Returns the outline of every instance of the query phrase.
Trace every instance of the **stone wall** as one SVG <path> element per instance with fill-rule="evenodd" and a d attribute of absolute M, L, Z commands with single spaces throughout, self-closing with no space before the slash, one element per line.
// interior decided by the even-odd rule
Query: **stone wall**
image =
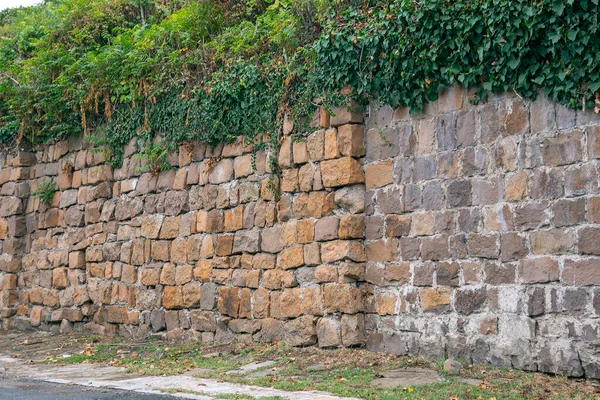
<path fill-rule="evenodd" d="M 315 131 L 303 142 L 286 135 L 277 159 L 283 171 L 272 185 L 265 156 L 238 142 L 210 150 L 202 145 L 186 146 L 167 160 L 175 167 L 156 176 L 141 172 L 134 146 L 126 146 L 124 167 L 112 171 L 79 137 L 1 158 L 0 177 L 0 317 L 4 328 L 59 330 L 88 329 L 101 333 L 142 337 L 152 333 L 205 342 L 234 340 L 267 341 L 282 338 L 294 345 L 364 346 L 376 351 L 441 358 L 452 354 L 467 361 L 600 379 L 600 359 L 597 348 L 600 325 L 600 120 L 592 113 L 574 112 L 542 98 L 530 103 L 509 95 L 491 98 L 484 104 L 472 106 L 465 91 L 452 87 L 418 116 L 409 115 L 406 109 L 371 106 L 366 114 L 340 108 L 333 117 L 323 111 L 314 119 Z M 54 176 L 58 189 L 50 206 L 31 196 L 42 181 Z"/>

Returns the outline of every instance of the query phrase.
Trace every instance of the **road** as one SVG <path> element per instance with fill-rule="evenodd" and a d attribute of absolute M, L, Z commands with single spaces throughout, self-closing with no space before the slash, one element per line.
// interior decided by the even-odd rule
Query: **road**
<path fill-rule="evenodd" d="M 103 388 L 98 389 L 74 385 L 58 384 L 32 380 L 26 380 L 9 377 L 0 377 L 0 400 L 109 400 L 174 400 L 176 397 L 165 395 L 147 394 Z"/>

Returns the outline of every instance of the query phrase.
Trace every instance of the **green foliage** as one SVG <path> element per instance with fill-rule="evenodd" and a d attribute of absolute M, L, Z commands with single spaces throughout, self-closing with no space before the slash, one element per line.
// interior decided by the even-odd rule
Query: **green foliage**
<path fill-rule="evenodd" d="M 46 204 L 49 205 L 51 204 L 55 191 L 56 183 L 55 179 L 49 179 L 51 180 L 46 180 L 39 183 L 38 187 L 32 195 L 35 198 L 39 199 Z"/>
<path fill-rule="evenodd" d="M 159 135 L 162 148 L 155 154 L 153 146 L 142 151 L 149 159 L 184 142 L 198 141 L 214 145 L 240 136 L 263 147 L 277 147 L 284 116 L 291 118 L 298 132 L 304 132 L 316 107 L 312 99 L 319 98 L 327 106 L 341 104 L 348 99 L 338 93 L 343 85 L 350 84 L 351 96 L 362 104 L 373 99 L 418 110 L 438 96 L 439 89 L 458 83 L 467 88 L 476 88 L 477 99 L 513 88 L 521 97 L 533 99 L 542 87 L 551 98 L 570 107 L 591 106 L 600 87 L 600 38 L 598 31 L 599 0 L 562 1 L 500 0 L 390 0 L 382 3 L 371 0 L 175 0 L 54 0 L 39 6 L 0 12 L 0 143 L 36 143 L 85 131 L 104 150 L 111 165 L 119 166 L 124 145 L 136 138 L 139 143 L 153 143 Z"/>
<path fill-rule="evenodd" d="M 513 89 L 522 97 L 534 99 L 538 91 L 543 88 L 552 99 L 572 107 L 580 107 L 583 101 L 589 108 L 593 103 L 594 95 L 600 88 L 600 54 L 590 49 L 599 49 L 598 22 L 598 0 L 567 1 L 483 0 L 457 1 L 432 0 L 428 1 L 394 1 L 382 6 L 367 9 L 351 7 L 343 12 L 327 26 L 324 33 L 315 44 L 319 57 L 318 67 L 322 88 L 336 90 L 342 81 L 350 84 L 357 99 L 378 97 L 385 103 L 408 106 L 420 111 L 426 102 L 436 99 L 441 88 L 457 83 L 468 88 L 477 88 L 477 96 L 483 99 L 488 91 L 496 93 Z"/>
<path fill-rule="evenodd" d="M 167 161 L 167 157 L 169 150 L 169 148 L 160 142 L 151 142 L 140 145 L 140 152 L 134 156 L 138 158 L 143 162 L 142 166 L 138 168 L 138 172 L 144 172 L 149 171 L 152 176 L 158 176 L 161 171 L 170 169 L 171 168 Z"/>

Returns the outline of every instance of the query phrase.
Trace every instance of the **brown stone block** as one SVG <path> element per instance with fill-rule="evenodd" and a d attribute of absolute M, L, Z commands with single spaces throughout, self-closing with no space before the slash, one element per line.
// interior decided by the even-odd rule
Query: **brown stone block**
<path fill-rule="evenodd" d="M 315 132 L 308 136 L 307 141 L 307 150 L 311 161 L 320 161 L 324 159 L 324 152 L 325 130 L 320 130 Z"/>
<path fill-rule="evenodd" d="M 102 182 L 109 181 L 113 179 L 112 171 L 109 165 L 105 164 L 89 168 L 87 174 L 87 183 L 91 185 L 95 185 Z"/>
<path fill-rule="evenodd" d="M 212 260 L 201 260 L 196 263 L 196 266 L 193 271 L 194 279 L 195 279 L 201 282 L 208 282 L 212 275 Z"/>
<path fill-rule="evenodd" d="M 516 268 L 514 264 L 510 263 L 501 263 L 489 261 L 484 264 L 485 278 L 485 282 L 492 285 L 509 284 L 515 283 L 515 274 Z"/>
<path fill-rule="evenodd" d="M 577 285 L 581 286 L 592 285 L 600 285 L 600 259 L 594 258 L 588 258 L 586 259 L 581 259 L 577 260 L 567 259 L 565 262 L 565 266 L 562 273 L 562 283 L 569 285 Z"/>
<path fill-rule="evenodd" d="M 312 242 L 314 239 L 314 222 L 311 220 L 298 220 L 297 223 L 297 235 L 298 243 L 304 244 Z"/>
<path fill-rule="evenodd" d="M 63 289 L 69 286 L 68 276 L 67 272 L 67 268 L 61 267 L 62 268 L 57 268 L 53 270 L 52 277 L 52 286 L 58 289 Z"/>
<path fill-rule="evenodd" d="M 285 192 L 298 192 L 299 188 L 298 169 L 287 169 L 282 171 L 281 191 Z"/>
<path fill-rule="evenodd" d="M 2 277 L 1 284 L 2 290 L 16 290 L 17 288 L 17 275 L 11 274 L 7 274 Z"/>
<path fill-rule="evenodd" d="M 445 312 L 450 310 L 450 288 L 437 288 L 435 289 L 424 289 L 419 291 L 419 295 L 421 303 L 421 307 L 423 312 Z"/>
<path fill-rule="evenodd" d="M 500 253 L 502 261 L 518 260 L 526 256 L 529 251 L 527 245 L 526 238 L 519 235 L 519 234 L 512 232 L 506 233 L 501 236 L 501 242 Z"/>
<path fill-rule="evenodd" d="M 588 200 L 588 214 L 587 218 L 589 222 L 594 223 L 600 223 L 600 197 L 590 197 Z"/>
<path fill-rule="evenodd" d="M 381 163 L 373 164 L 367 166 L 365 174 L 365 181 L 367 189 L 372 189 L 385 186 L 391 184 L 393 181 L 393 164 L 391 160 L 380 162 Z"/>
<path fill-rule="evenodd" d="M 269 293 L 267 290 L 260 288 L 262 289 L 255 290 L 253 294 L 253 317 L 261 319 L 269 317 L 269 312 L 270 304 Z"/>
<path fill-rule="evenodd" d="M 450 254 L 448 248 L 448 238 L 445 234 L 433 237 L 427 237 L 422 239 L 421 250 L 421 258 L 425 260 L 431 260 L 435 261 L 442 260 L 449 258 Z"/>
<path fill-rule="evenodd" d="M 375 311 L 377 314 L 382 316 L 387 315 L 397 315 L 396 308 L 399 301 L 399 295 L 394 292 L 386 291 L 388 292 L 381 292 L 377 293 L 374 297 L 374 303 Z"/>
<path fill-rule="evenodd" d="M 337 143 L 339 152 L 344 156 L 360 157 L 365 155 L 364 138 L 364 129 L 363 125 L 346 124 L 338 127 L 338 143 Z"/>
<path fill-rule="evenodd" d="M 552 166 L 567 165 L 583 160 L 583 155 L 582 132 L 579 130 L 573 130 L 568 132 L 562 132 L 551 138 L 546 139 L 543 143 L 542 152 L 543 150 L 543 160 L 545 165 Z"/>
<path fill-rule="evenodd" d="M 303 164 L 307 162 L 308 162 L 308 157 L 307 142 L 305 141 L 294 141 L 293 146 L 293 155 L 294 163 L 297 164 Z"/>
<path fill-rule="evenodd" d="M 475 257 L 488 258 L 494 259 L 498 257 L 499 253 L 498 240 L 498 235 L 469 234 L 467 238 L 467 244 L 468 252 L 471 257 Z"/>
<path fill-rule="evenodd" d="M 224 229 L 224 223 L 223 216 L 220 211 L 215 209 L 207 212 L 203 210 L 198 211 L 197 215 L 197 219 L 196 232 L 204 232 L 213 233 L 222 232 Z"/>
<path fill-rule="evenodd" d="M 365 254 L 360 241 L 355 241 L 333 240 L 335 241 L 326 242 L 321 245 L 321 258 L 322 262 L 327 263 L 333 262 L 345 259 L 349 259 L 353 261 L 360 262 L 365 261 Z"/>
<path fill-rule="evenodd" d="M 511 101 L 509 100 L 500 106 L 500 130 L 503 135 L 522 135 L 529 130 L 529 110 L 527 106 L 520 101 Z"/>
<path fill-rule="evenodd" d="M 557 281 L 559 277 L 559 269 L 557 261 L 549 257 L 543 257 L 539 258 L 530 258 L 521 260 L 519 267 L 519 277 L 521 278 L 521 282 L 526 283 L 539 283 Z"/>
<path fill-rule="evenodd" d="M 397 239 L 382 239 L 371 242 L 365 244 L 366 259 L 370 261 L 377 261 L 381 262 L 392 261 L 396 261 L 398 257 L 398 249 L 399 247 Z"/>
<path fill-rule="evenodd" d="M 337 282 L 338 278 L 337 267 L 332 265 L 320 265 L 316 267 L 314 275 L 315 282 L 318 283 Z"/>
<path fill-rule="evenodd" d="M 575 239 L 573 231 L 562 229 L 554 229 L 547 231 L 536 231 L 531 233 L 531 246 L 533 253 L 537 255 L 556 254 L 562 254 L 572 252 L 575 246 Z"/>
<path fill-rule="evenodd" d="M 128 315 L 126 307 L 118 306 L 106 306 L 107 316 L 107 322 L 111 323 L 122 324 L 128 322 Z"/>
<path fill-rule="evenodd" d="M 339 219 L 335 217 L 326 217 L 319 220 L 315 223 L 315 241 L 323 241 L 337 239 L 338 237 Z"/>
<path fill-rule="evenodd" d="M 341 153 L 339 151 L 338 144 L 337 131 L 334 127 L 325 131 L 324 142 L 324 158 L 328 160 L 337 158 L 341 157 Z"/>
<path fill-rule="evenodd" d="M 600 127 L 597 126 L 587 127 L 587 131 L 588 139 L 587 137 L 588 149 L 588 153 L 590 158 L 600 158 Z"/>
<path fill-rule="evenodd" d="M 254 255 L 252 263 L 253 263 L 253 268 L 262 269 L 271 269 L 275 268 L 277 256 L 272 254 L 263 253 L 259 253 Z"/>
<path fill-rule="evenodd" d="M 190 265 L 181 265 L 176 267 L 175 272 L 175 284 L 178 285 L 183 285 L 191 281 L 192 280 L 193 272 L 193 267 Z"/>
<path fill-rule="evenodd" d="M 279 299 L 279 309 L 281 317 L 286 318 L 294 318 L 299 317 L 302 313 L 302 289 L 286 289 L 281 292 Z"/>
<path fill-rule="evenodd" d="M 170 261 L 170 241 L 166 241 L 152 241 L 151 246 L 151 258 L 155 260 L 162 261 Z"/>
<path fill-rule="evenodd" d="M 283 139 L 279 152 L 278 159 L 278 163 L 280 168 L 289 168 L 293 165 L 292 150 L 292 138 L 288 136 Z"/>
<path fill-rule="evenodd" d="M 253 173 L 252 160 L 252 154 L 245 154 L 247 155 L 242 155 L 235 158 L 233 164 L 234 171 L 234 175 L 236 179 L 242 178 L 250 175 Z"/>
<path fill-rule="evenodd" d="M 164 218 L 164 216 L 160 214 L 155 214 L 151 215 L 145 214 L 142 217 L 141 232 L 141 236 L 148 238 L 154 239 L 158 238 Z"/>
<path fill-rule="evenodd" d="M 239 314 L 240 304 L 241 304 L 240 295 L 241 293 L 240 288 L 234 287 L 219 287 L 218 292 L 218 306 L 219 310 L 222 314 L 237 318 Z"/>
<path fill-rule="evenodd" d="M 572 200 L 563 199 L 556 202 L 552 207 L 552 211 L 554 216 L 551 221 L 554 226 L 558 227 L 569 226 L 583 223 L 585 219 L 585 200 L 583 197 L 578 199 Z"/>
<path fill-rule="evenodd" d="M 444 286 L 459 286 L 459 264 L 454 262 L 440 262 L 436 264 L 436 269 L 437 285 Z"/>
<path fill-rule="evenodd" d="M 334 107 L 330 116 L 330 126 L 338 126 L 346 124 L 359 124 L 363 122 L 364 117 L 363 113 L 359 111 L 360 107 L 355 101 L 351 101 L 349 105 L 347 106 Z"/>
<path fill-rule="evenodd" d="M 579 238 L 578 245 L 580 253 L 587 254 L 600 255 L 600 228 L 596 227 L 587 227 L 579 230 L 578 233 Z"/>
<path fill-rule="evenodd" d="M 432 235 L 436 232 L 435 221 L 435 215 L 432 213 L 424 213 L 420 214 L 412 214 L 411 230 L 413 236 L 419 236 Z M 405 237 L 406 235 L 400 235 Z"/>
<path fill-rule="evenodd" d="M 297 268 L 304 265 L 303 246 L 293 246 L 295 247 L 288 248 L 281 251 L 278 256 L 279 260 L 279 266 L 284 270 L 290 269 Z"/>
<path fill-rule="evenodd" d="M 344 186 L 364 182 L 365 179 L 364 174 L 360 165 L 353 157 L 344 157 L 339 159 L 324 161 L 321 164 L 321 172 L 323 184 L 326 187 L 333 187 Z"/>
<path fill-rule="evenodd" d="M 232 254 L 234 238 L 234 236 L 230 235 L 218 235 L 215 250 L 217 256 L 227 256 Z"/>
<path fill-rule="evenodd" d="M 365 344 L 364 316 L 361 313 L 356 315 L 342 315 L 341 320 L 341 337 L 343 346 L 349 347 L 350 346 L 361 346 Z"/>
<path fill-rule="evenodd" d="M 324 305 L 329 313 L 341 312 L 347 314 L 355 314 L 364 310 L 362 293 L 357 287 L 347 284 L 330 284 L 323 287 L 323 293 Z"/>
<path fill-rule="evenodd" d="M 159 284 L 160 280 L 160 274 L 161 270 L 157 268 L 146 268 L 142 270 L 141 275 L 141 283 L 146 286 L 155 286 Z"/>
<path fill-rule="evenodd" d="M 364 217 L 361 215 L 345 215 L 341 218 L 339 226 L 338 235 L 341 239 L 358 239 L 364 237 L 365 226 L 364 221 Z"/>

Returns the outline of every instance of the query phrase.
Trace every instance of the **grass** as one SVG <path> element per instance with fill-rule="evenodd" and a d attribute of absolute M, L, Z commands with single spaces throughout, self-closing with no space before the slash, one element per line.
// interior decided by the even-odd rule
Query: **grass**
<path fill-rule="evenodd" d="M 174 375 L 201 369 L 195 376 L 203 378 L 213 378 L 225 381 L 272 388 L 288 391 L 305 391 L 312 390 L 325 391 L 341 396 L 375 400 L 418 399 L 444 400 L 463 399 L 488 400 L 493 399 L 596 399 L 600 397 L 600 387 L 593 383 L 541 374 L 476 365 L 467 365 L 458 373 L 448 373 L 443 370 L 443 362 L 432 362 L 422 358 L 399 357 L 357 349 L 345 349 L 327 350 L 312 348 L 293 348 L 282 342 L 272 344 L 204 346 L 199 344 L 184 344 L 172 345 L 157 339 L 136 343 L 114 341 L 103 343 L 98 338 L 96 343 L 89 344 L 82 353 L 66 358 L 50 358 L 46 362 L 73 363 L 101 363 L 123 367 L 128 371 L 146 375 Z M 382 388 L 373 387 L 369 384 L 383 371 L 410 366 L 435 369 L 445 381 L 412 387 Z M 274 360 L 274 365 L 263 369 L 270 370 L 266 376 L 238 375 L 228 375 L 224 373 L 250 362 Z M 228 394 L 210 396 L 225 399 L 254 399 L 247 395 Z M 466 383 L 460 379 L 478 380 L 478 385 Z M 164 389 L 169 392 L 179 389 Z"/>

